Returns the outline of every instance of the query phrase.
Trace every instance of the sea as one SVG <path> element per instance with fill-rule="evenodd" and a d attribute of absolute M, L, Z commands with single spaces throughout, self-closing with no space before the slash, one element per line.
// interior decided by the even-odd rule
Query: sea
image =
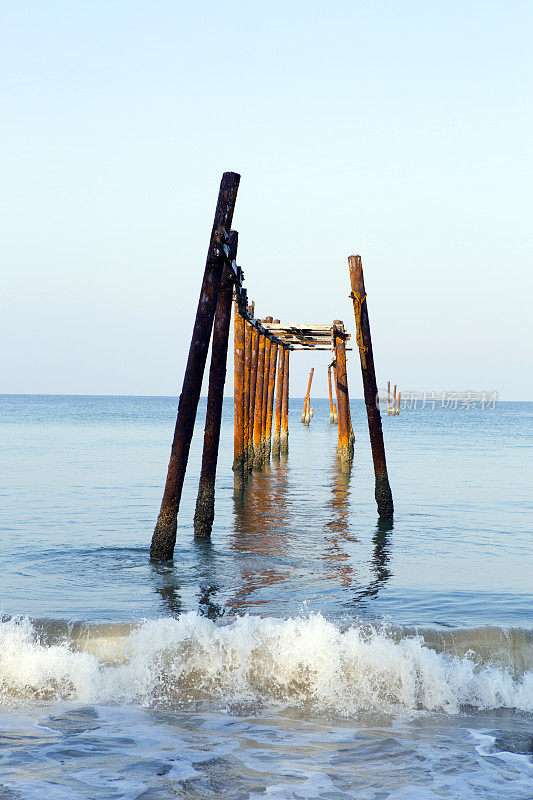
<path fill-rule="evenodd" d="M 176 397 L 3 395 L 1 404 L 0 523 L 0 800 L 125 800 L 210 799 L 435 800 L 440 799 L 531 800 L 533 796 L 533 606 L 531 460 L 533 403 L 496 402 L 494 407 L 416 407 L 382 419 L 395 512 L 392 522 L 377 519 L 366 414 L 362 400 L 350 403 L 356 445 L 351 473 L 341 472 L 335 456 L 337 429 L 329 421 L 329 401 L 315 399 L 310 427 L 300 424 L 303 400 L 291 397 L 289 453 L 250 477 L 245 496 L 233 494 L 233 406 L 225 400 L 216 488 L 216 516 L 211 540 L 194 541 L 193 520 L 201 457 L 205 399 L 201 400 L 179 516 L 175 558 L 169 563 L 150 563 L 149 546 L 162 495 L 177 409 Z"/>

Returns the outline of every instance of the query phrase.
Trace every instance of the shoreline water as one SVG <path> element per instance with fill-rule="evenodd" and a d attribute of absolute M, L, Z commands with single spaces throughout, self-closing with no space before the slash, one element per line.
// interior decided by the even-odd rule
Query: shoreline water
<path fill-rule="evenodd" d="M 335 798 L 497 798 L 530 800 L 533 777 L 530 736 L 533 704 L 533 594 L 530 581 L 529 478 L 523 467 L 524 448 L 530 445 L 533 404 L 503 403 L 492 412 L 425 411 L 383 419 L 396 512 L 393 525 L 377 523 L 363 403 L 352 403 L 357 452 L 350 477 L 335 469 L 336 429 L 329 425 L 328 402 L 317 400 L 311 427 L 299 425 L 300 405 L 292 403 L 289 456 L 251 479 L 244 505 L 234 504 L 231 468 L 233 437 L 231 403 L 225 403 L 217 484 L 215 525 L 211 542 L 194 543 L 192 525 L 199 467 L 198 447 L 193 450 L 181 508 L 175 560 L 156 566 L 148 561 L 149 540 L 160 500 L 175 415 L 176 398 L 53 397 L 13 401 L 4 399 L 1 512 L 3 577 L 0 586 L 0 712 L 4 746 L 0 751 L 0 791 L 11 800 L 135 798 Z M 203 400 L 196 435 L 201 438 Z"/>

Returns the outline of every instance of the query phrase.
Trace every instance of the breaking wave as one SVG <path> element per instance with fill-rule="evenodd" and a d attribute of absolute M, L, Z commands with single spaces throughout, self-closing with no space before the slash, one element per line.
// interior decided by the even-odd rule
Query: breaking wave
<path fill-rule="evenodd" d="M 453 714 L 465 707 L 488 709 L 503 707 L 525 711 L 533 711 L 533 635 L 531 631 L 483 628 L 445 633 L 355 625 L 342 628 L 319 615 L 285 620 L 244 615 L 225 624 L 215 623 L 192 612 L 179 618 L 163 618 L 134 625 L 69 625 L 55 621 L 31 622 L 27 617 L 0 621 L 0 703 L 9 704 L 31 701 L 75 700 L 87 703 L 161 705 L 183 708 L 206 702 L 222 709 L 237 705 L 299 707 L 315 713 L 329 712 L 349 716 L 365 711 L 392 713 L 402 710 L 429 710 Z"/>

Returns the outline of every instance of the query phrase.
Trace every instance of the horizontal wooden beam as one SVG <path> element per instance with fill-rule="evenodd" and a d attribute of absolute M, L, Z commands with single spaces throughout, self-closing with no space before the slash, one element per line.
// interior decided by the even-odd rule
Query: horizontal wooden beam
<path fill-rule="evenodd" d="M 331 332 L 333 325 L 315 324 L 297 324 L 275 323 L 269 323 L 269 327 L 273 330 L 286 330 L 307 331 L 311 330 L 319 332 Z"/>
<path fill-rule="evenodd" d="M 331 338 L 333 329 L 331 325 L 295 325 L 266 323 L 265 325 L 271 332 L 284 338 L 296 338 L 309 337 L 317 339 L 329 340 Z M 349 333 L 346 338 L 350 338 Z"/>
<path fill-rule="evenodd" d="M 307 346 L 294 345 L 291 349 L 295 351 L 310 351 L 314 350 L 327 351 L 332 351 L 332 348 L 329 346 L 317 345 L 319 346 L 313 346 L 305 347 Z M 348 352 L 354 349 L 346 346 L 345 351 Z"/>

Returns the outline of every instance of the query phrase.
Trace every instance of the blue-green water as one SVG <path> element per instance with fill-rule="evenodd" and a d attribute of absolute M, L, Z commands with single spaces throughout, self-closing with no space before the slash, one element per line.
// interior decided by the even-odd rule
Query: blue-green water
<path fill-rule="evenodd" d="M 336 428 L 329 424 L 328 401 L 316 400 L 310 428 L 300 424 L 302 400 L 291 400 L 289 456 L 250 478 L 244 503 L 234 501 L 232 476 L 233 414 L 231 401 L 225 404 L 216 493 L 216 518 L 211 542 L 194 543 L 192 525 L 201 455 L 204 404 L 202 400 L 180 512 L 175 560 L 165 565 L 149 564 L 148 549 L 164 483 L 176 411 L 174 398 L 2 396 L 0 503 L 2 546 L 0 684 L 4 738 L 0 740 L 0 797 L 105 798 L 215 797 L 334 798 L 533 797 L 530 716 L 533 709 L 533 661 L 531 551 L 531 448 L 533 403 L 498 403 L 495 409 L 418 409 L 383 419 L 390 477 L 396 509 L 393 525 L 377 522 L 364 404 L 351 402 L 357 449 L 351 475 L 340 473 L 335 458 Z"/>

